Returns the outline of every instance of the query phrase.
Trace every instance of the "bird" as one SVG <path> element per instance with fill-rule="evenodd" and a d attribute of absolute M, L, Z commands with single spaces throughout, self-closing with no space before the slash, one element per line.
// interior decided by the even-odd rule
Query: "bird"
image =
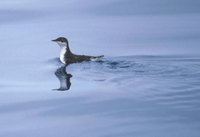
<path fill-rule="evenodd" d="M 68 38 L 62 37 L 58 37 L 58 38 L 51 41 L 55 42 L 59 45 L 61 50 L 60 51 L 60 60 L 62 63 L 68 65 L 66 64 L 77 63 L 85 61 L 94 61 L 99 60 L 103 57 L 105 56 L 103 55 L 99 56 L 95 56 L 81 55 L 77 55 L 72 53 L 69 47 L 69 43 L 67 39 Z"/>

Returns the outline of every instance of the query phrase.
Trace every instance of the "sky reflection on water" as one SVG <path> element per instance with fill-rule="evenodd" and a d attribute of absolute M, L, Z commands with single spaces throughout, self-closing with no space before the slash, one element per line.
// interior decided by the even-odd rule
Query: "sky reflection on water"
<path fill-rule="evenodd" d="M 147 137 L 163 136 L 168 137 L 199 137 L 200 119 L 199 101 L 200 61 L 199 53 L 200 33 L 200 17 L 199 0 L 122 0 L 106 0 L 96 1 L 64 0 L 50 1 L 30 0 L 7 0 L 0 2 L 0 52 L 0 71 L 1 75 L 0 80 L 0 136 L 5 137 L 53 137 L 57 136 L 106 137 L 130 137 L 134 136 Z M 100 62 L 86 62 L 69 65 L 64 72 L 55 73 L 62 65 L 57 58 L 59 54 L 59 47 L 51 42 L 52 38 L 63 36 L 69 38 L 71 51 L 77 54 L 99 55 L 104 54 L 105 58 Z M 54 90 L 60 86 L 59 75 L 63 78 L 62 88 L 68 90 L 61 92 Z"/>

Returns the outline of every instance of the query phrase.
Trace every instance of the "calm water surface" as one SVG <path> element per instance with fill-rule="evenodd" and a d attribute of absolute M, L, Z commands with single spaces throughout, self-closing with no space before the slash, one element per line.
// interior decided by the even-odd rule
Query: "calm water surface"
<path fill-rule="evenodd" d="M 0 118 L 0 137 L 199 137 L 200 133 L 200 58 L 199 54 L 200 32 L 199 26 L 200 22 L 200 0 L 194 0 L 103 0 L 99 1 L 87 0 L 83 1 L 79 0 L 27 0 L 5 0 L 0 2 Z M 59 52 L 58 45 L 50 41 L 61 36 L 68 37 L 71 51 L 77 54 L 96 55 L 105 55 L 104 60 L 97 62 L 87 62 L 71 64 L 64 70 L 58 59 Z"/>
<path fill-rule="evenodd" d="M 21 137 L 32 136 L 46 136 L 50 137 L 57 136 L 125 136 L 129 137 L 136 136 L 163 136 L 167 137 L 176 136 L 189 137 L 187 136 L 197 137 L 199 132 L 200 108 L 199 110 L 200 88 L 199 84 L 200 78 L 200 57 L 176 56 L 128 56 L 124 57 L 107 57 L 99 62 L 87 62 L 74 64 L 70 64 L 66 69 L 65 73 L 59 72 L 60 76 L 64 78 L 70 74 L 73 76 L 65 80 L 71 83 L 67 91 L 54 90 L 59 88 L 60 82 L 54 72 L 62 66 L 57 58 L 50 59 L 43 62 L 38 62 L 28 68 L 29 65 L 21 67 L 20 65 L 9 69 L 25 69 L 14 76 L 11 71 L 7 76 L 6 82 L 1 79 L 1 92 L 0 119 L 2 124 L 0 132 L 1 136 L 6 136 L 13 137 L 17 135 Z M 33 67 L 38 65 L 41 67 Z"/>

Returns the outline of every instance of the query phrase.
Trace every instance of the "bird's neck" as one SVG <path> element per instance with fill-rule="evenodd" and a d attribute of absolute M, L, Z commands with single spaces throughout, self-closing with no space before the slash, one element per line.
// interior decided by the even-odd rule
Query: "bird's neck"
<path fill-rule="evenodd" d="M 57 42 L 61 49 L 61 51 L 65 50 L 67 53 L 71 53 L 71 50 L 70 50 L 68 42 Z"/>
<path fill-rule="evenodd" d="M 62 46 L 63 47 L 59 47 L 61 48 L 60 53 L 60 61 L 65 64 L 65 54 L 67 50 L 66 47 Z"/>
<path fill-rule="evenodd" d="M 65 64 L 65 55 L 69 55 L 72 54 L 68 44 L 68 42 L 57 42 L 60 47 L 61 51 L 60 52 L 60 58 L 61 62 Z"/>
<path fill-rule="evenodd" d="M 60 51 L 60 61 L 65 64 L 65 55 L 69 55 L 72 54 L 69 48 L 68 44 L 62 44 L 64 43 L 60 44 L 59 45 L 61 50 Z"/>

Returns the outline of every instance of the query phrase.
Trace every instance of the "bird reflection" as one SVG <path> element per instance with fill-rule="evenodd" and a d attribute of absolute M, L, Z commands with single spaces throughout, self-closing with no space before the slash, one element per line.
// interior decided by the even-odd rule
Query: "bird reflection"
<path fill-rule="evenodd" d="M 66 72 L 66 67 L 69 65 L 64 65 L 66 66 L 63 66 L 57 69 L 55 73 L 56 77 L 59 79 L 60 83 L 60 88 L 54 90 L 62 91 L 65 91 L 70 89 L 71 84 L 70 79 L 72 76 L 72 75 Z"/>

